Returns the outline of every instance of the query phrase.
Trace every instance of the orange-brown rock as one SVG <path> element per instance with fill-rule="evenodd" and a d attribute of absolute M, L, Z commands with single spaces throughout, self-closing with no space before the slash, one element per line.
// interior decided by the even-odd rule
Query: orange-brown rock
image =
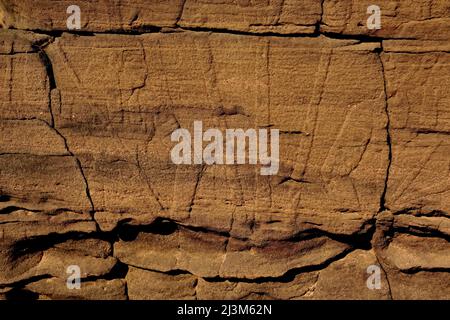
<path fill-rule="evenodd" d="M 450 23 L 450 2 L 443 0 L 427 0 L 411 3 L 410 1 L 398 0 L 380 0 L 376 1 L 366 0 L 325 0 L 323 6 L 323 13 L 321 22 L 321 31 L 328 32 L 338 33 L 346 35 L 364 35 L 387 38 L 419 39 L 426 40 L 442 40 L 448 42 L 450 38 L 450 31 L 448 27 Z M 367 20 L 370 15 L 367 11 L 370 5 L 376 5 L 380 8 L 381 14 L 381 28 L 371 30 L 367 28 Z"/>
<path fill-rule="evenodd" d="M 449 283 L 450 141 L 450 86 L 449 6 L 446 1 L 422 1 L 417 7 L 395 0 L 378 1 L 382 11 L 382 28 L 373 32 L 366 27 L 368 1 L 338 0 L 218 1 L 79 1 L 82 23 L 79 32 L 66 30 L 67 8 L 72 2 L 0 0 L 0 152 L 0 299 L 450 299 Z M 280 129 L 279 171 L 273 176 L 261 176 L 260 165 L 175 165 L 171 160 L 171 132 L 182 127 L 192 131 L 194 121 L 202 121 L 204 128 Z M 69 289 L 70 266 L 80 267 L 81 289 Z M 380 287 L 370 287 L 373 269 L 378 272 Z"/>

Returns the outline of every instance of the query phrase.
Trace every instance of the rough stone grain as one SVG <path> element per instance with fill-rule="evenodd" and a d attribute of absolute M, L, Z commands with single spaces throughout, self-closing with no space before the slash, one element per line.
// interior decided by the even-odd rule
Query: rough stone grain
<path fill-rule="evenodd" d="M 66 22 L 68 1 L 30 1 L 0 0 L 0 149 L 0 299 L 449 299 L 450 242 L 450 93 L 449 2 L 425 0 L 412 6 L 405 1 L 381 0 L 382 29 L 370 32 L 366 27 L 368 1 L 337 0 L 233 1 L 192 0 L 142 1 L 78 1 L 82 11 L 82 30 L 68 33 Z M 175 165 L 170 161 L 171 133 L 181 127 L 191 130 L 199 119 L 206 128 L 280 129 L 280 168 L 275 176 L 260 176 L 260 165 Z M 81 289 L 69 290 L 66 285 L 68 265 L 80 266 Z M 379 266 L 381 288 L 372 290 L 367 287 L 368 267 Z"/>

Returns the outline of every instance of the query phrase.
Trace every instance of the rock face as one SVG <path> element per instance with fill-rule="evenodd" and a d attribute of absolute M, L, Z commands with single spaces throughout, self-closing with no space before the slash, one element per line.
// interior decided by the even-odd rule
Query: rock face
<path fill-rule="evenodd" d="M 450 2 L 427 0 L 414 7 L 404 1 L 380 0 L 381 30 L 369 30 L 366 25 L 368 1 L 345 0 L 225 1 L 201 0 L 117 1 L 78 1 L 81 11 L 81 31 L 70 32 L 66 27 L 68 1 L 0 0 L 0 162 L 0 298 L 16 299 L 450 299 L 450 90 Z M 261 176 L 256 165 L 176 165 L 170 160 L 172 131 L 182 127 L 192 131 L 194 121 L 202 121 L 205 128 L 280 129 L 279 172 L 274 176 Z M 80 267 L 81 289 L 70 289 L 66 284 L 69 266 Z"/>

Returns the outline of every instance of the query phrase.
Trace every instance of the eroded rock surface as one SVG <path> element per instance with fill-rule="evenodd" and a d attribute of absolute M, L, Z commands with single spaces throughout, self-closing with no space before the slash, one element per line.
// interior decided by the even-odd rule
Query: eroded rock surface
<path fill-rule="evenodd" d="M 347 0 L 225 1 L 120 1 L 81 1 L 82 31 L 66 32 L 68 1 L 26 1 L 2 0 L 0 8 L 0 92 L 0 297 L 7 299 L 33 298 L 40 299 L 449 299 L 450 125 L 450 32 L 448 1 L 423 1 L 416 7 L 402 1 L 384 0 L 378 3 L 382 10 L 382 28 L 373 32 L 365 27 L 368 2 Z M 170 158 L 172 132 L 178 128 L 193 129 L 193 121 L 202 121 L 205 128 L 276 128 L 280 130 L 280 169 L 275 176 L 261 176 L 258 165 L 174 165 Z M 66 284 L 68 266 L 80 267 L 81 290 L 70 290 Z M 380 287 L 371 288 L 368 267 L 378 268 Z"/>

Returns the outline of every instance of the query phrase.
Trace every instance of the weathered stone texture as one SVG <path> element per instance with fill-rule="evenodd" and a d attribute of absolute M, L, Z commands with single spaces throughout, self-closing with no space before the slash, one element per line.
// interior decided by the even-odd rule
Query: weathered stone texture
<path fill-rule="evenodd" d="M 234 1 L 120 1 L 78 1 L 82 11 L 82 30 L 78 33 L 65 32 L 68 1 L 26 1 L 2 0 L 0 12 L 0 120 L 0 298 L 73 299 L 450 299 L 449 281 L 450 143 L 450 86 L 449 5 L 447 1 L 422 1 L 415 7 L 403 1 L 379 0 L 383 14 L 381 30 L 370 31 L 365 28 L 367 1 L 338 0 Z M 280 170 L 275 176 L 260 176 L 260 165 L 175 165 L 170 161 L 171 133 L 181 127 L 191 130 L 198 119 L 206 128 L 275 128 L 280 130 Z M 67 289 L 67 266 L 77 265 L 81 267 L 82 290 Z M 374 290 L 367 288 L 368 266 L 380 266 L 381 288 Z"/>
<path fill-rule="evenodd" d="M 346 35 L 366 35 L 387 38 L 399 38 L 433 40 L 444 40 L 448 41 L 450 38 L 450 2 L 445 0 L 428 0 L 416 1 L 394 0 L 380 0 L 376 1 L 366 0 L 325 0 L 323 6 L 323 12 L 321 30 L 327 32 L 340 33 Z M 381 25 L 381 29 L 369 30 L 366 25 L 368 15 L 367 8 L 372 5 L 377 5 L 381 10 L 382 16 Z"/>
<path fill-rule="evenodd" d="M 101 32 L 139 30 L 150 27 L 173 27 L 177 26 L 189 28 L 211 28 L 260 33 L 265 32 L 288 33 L 312 33 L 320 19 L 322 9 L 320 0 L 253 1 L 216 1 L 212 0 L 202 1 L 180 0 L 128 0 L 118 3 L 112 0 L 104 1 L 92 1 L 85 0 L 76 2 L 83 14 L 82 25 L 83 30 Z M 22 29 L 57 30 L 65 30 L 67 17 L 66 8 L 75 3 L 68 1 L 41 1 L 5 0 L 0 2 L 3 14 L 0 21 L 4 26 Z"/>

